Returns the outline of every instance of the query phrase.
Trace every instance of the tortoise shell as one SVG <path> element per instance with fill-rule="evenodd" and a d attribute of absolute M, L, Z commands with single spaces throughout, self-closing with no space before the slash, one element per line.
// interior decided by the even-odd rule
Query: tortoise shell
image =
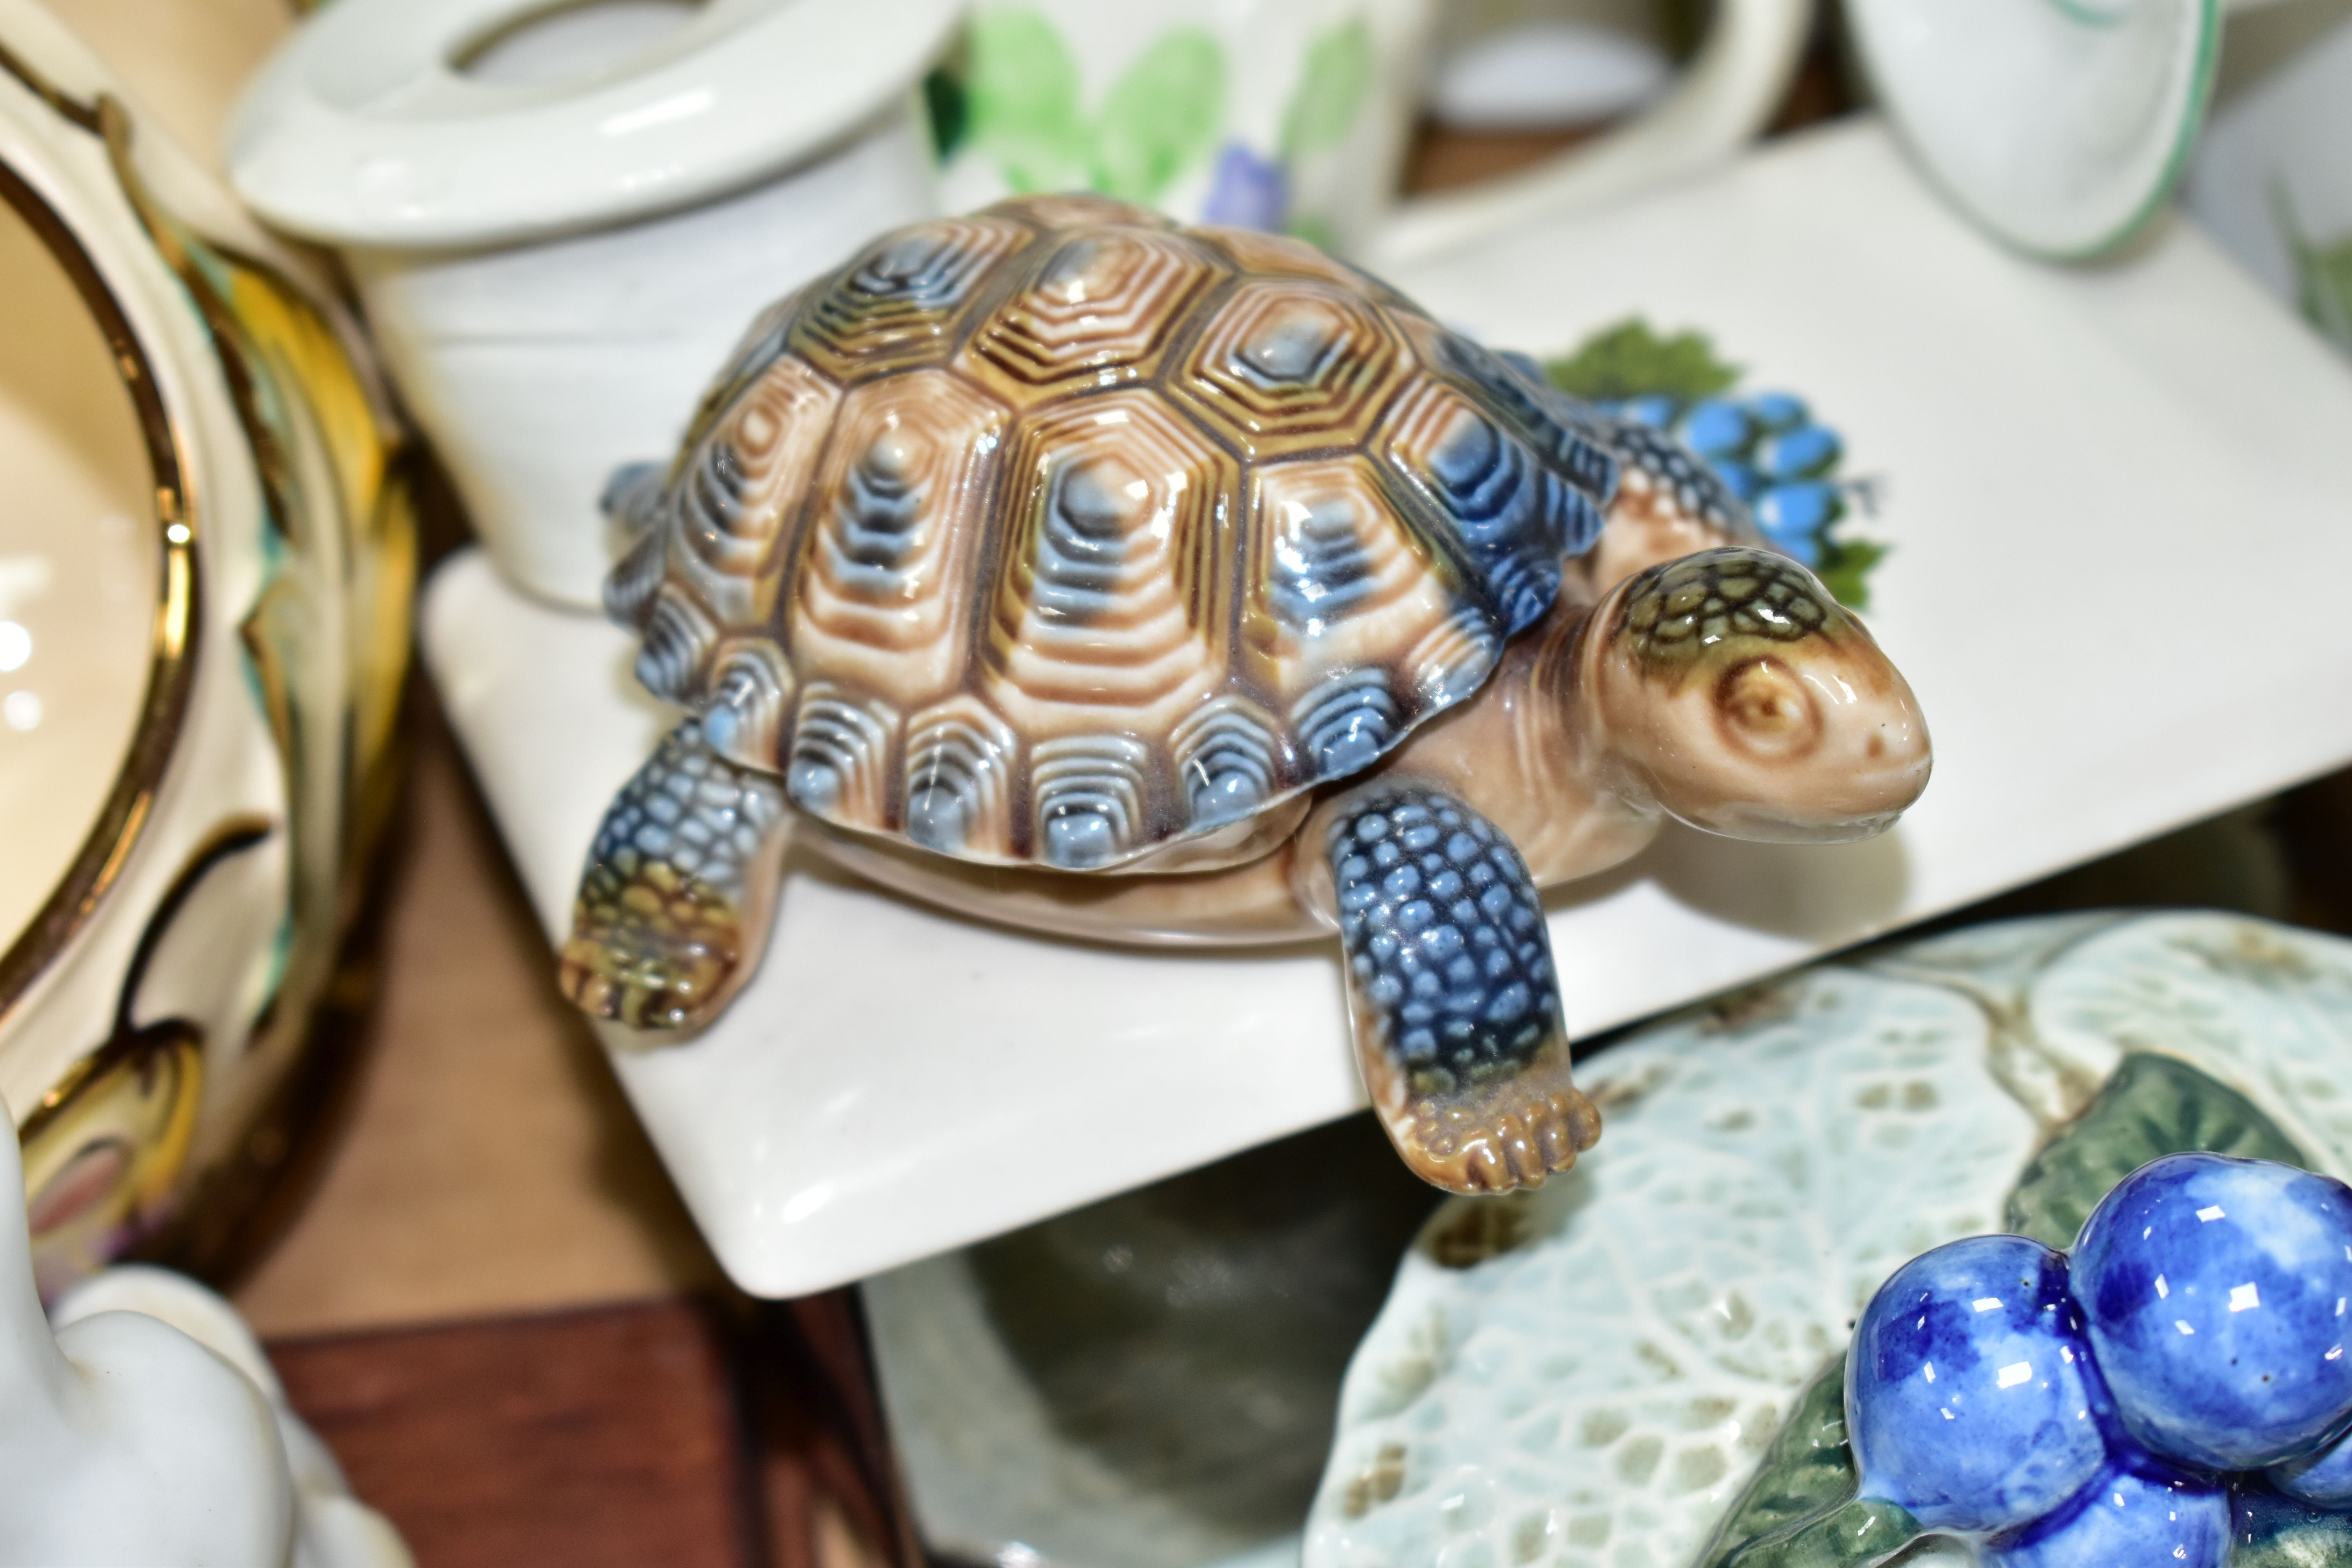
<path fill-rule="evenodd" d="M 700 710 L 711 743 L 734 760 L 779 772 L 800 810 L 842 828 L 903 838 L 966 860 L 1092 869 L 1129 866 L 1171 846 L 1240 844 L 1270 810 L 1376 762 L 1423 721 L 1478 689 L 1507 639 L 1551 607 L 1565 560 L 1591 545 L 1616 479 L 1607 439 L 1574 405 L 1369 278 L 1298 242 L 1261 233 L 1177 226 L 1149 212 L 1092 198 L 1046 196 L 898 229 L 762 316 L 706 398 L 675 465 L 618 476 L 608 504 L 644 532 L 608 585 L 610 607 L 644 634 L 637 674 L 652 691 Z"/>

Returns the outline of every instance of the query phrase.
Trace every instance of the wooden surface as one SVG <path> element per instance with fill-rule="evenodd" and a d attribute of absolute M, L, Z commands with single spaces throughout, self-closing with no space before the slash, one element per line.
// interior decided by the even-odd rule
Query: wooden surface
<path fill-rule="evenodd" d="M 404 810 L 391 843 L 381 990 L 336 1126 L 289 1227 L 233 1291 L 236 1303 L 264 1336 L 371 1328 L 646 1298 L 718 1287 L 719 1273 L 628 1110 L 593 1037 L 553 988 L 551 962 L 430 694 L 419 682 L 410 713 L 415 758 Z"/>
<path fill-rule="evenodd" d="M 356 1493 L 394 1521 L 421 1563 L 439 1568 L 503 1568 L 542 1562 L 581 1568 L 636 1568 L 654 1563 L 737 1564 L 756 1561 L 746 1466 L 724 1337 L 709 1314 L 685 1303 L 661 1302 L 624 1309 L 500 1319 L 425 1331 L 276 1342 L 269 1349 L 292 1401 L 341 1460 Z"/>

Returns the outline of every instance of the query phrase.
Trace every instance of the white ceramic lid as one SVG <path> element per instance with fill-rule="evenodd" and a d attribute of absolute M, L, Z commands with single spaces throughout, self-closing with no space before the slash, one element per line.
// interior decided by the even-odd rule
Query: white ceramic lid
<path fill-rule="evenodd" d="M 2221 39 L 2222 0 L 1846 0 L 1851 29 L 1880 101 L 1937 185 L 1970 216 L 2010 243 L 2037 254 L 2070 259 L 2095 256 L 2125 241 L 2158 210 L 2184 163 L 2201 120 Z"/>
<path fill-rule="evenodd" d="M 649 42 L 644 17 L 610 3 L 556 19 L 529 0 L 338 0 L 311 18 L 257 78 L 228 130 L 227 159 L 236 193 L 274 225 L 324 243 L 402 247 L 486 246 L 625 221 L 724 193 L 796 163 L 856 127 L 908 88 L 940 47 L 961 11 L 961 0 L 709 0 Z M 620 59 L 550 79 L 515 80 L 455 63 L 499 47 L 499 37 L 557 20 L 590 28 L 607 12 Z"/>

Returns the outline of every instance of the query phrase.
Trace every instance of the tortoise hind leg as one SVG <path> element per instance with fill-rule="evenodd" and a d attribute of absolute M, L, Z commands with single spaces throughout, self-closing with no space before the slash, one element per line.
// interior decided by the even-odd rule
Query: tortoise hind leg
<path fill-rule="evenodd" d="M 1599 1113 L 1570 1082 L 1570 1051 L 1541 905 L 1527 866 L 1507 837 L 1458 798 L 1437 788 L 1376 782 L 1341 797 L 1326 810 L 1325 846 L 1346 957 L 1346 981 L 1360 1068 L 1378 1113 L 1409 1167 L 1433 1184 L 1465 1194 L 1533 1186 L 1570 1165 L 1599 1135 Z"/>
<path fill-rule="evenodd" d="M 575 900 L 572 931 L 562 952 L 559 984 L 573 1003 L 591 1015 L 645 1028 L 673 1029 L 698 1026 L 715 1016 L 745 980 L 761 949 L 775 899 L 790 821 L 780 778 L 723 759 L 710 749 L 698 718 L 677 726 L 614 799 L 592 845 Z"/>

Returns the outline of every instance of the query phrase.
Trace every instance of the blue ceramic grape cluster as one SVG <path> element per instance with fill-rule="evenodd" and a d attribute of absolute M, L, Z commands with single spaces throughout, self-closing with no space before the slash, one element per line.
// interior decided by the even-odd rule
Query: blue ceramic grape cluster
<path fill-rule="evenodd" d="M 1811 569 L 1821 567 L 1831 525 L 1844 513 L 1844 495 L 1833 474 L 1843 452 L 1837 432 L 1814 421 L 1801 399 L 1783 392 L 1761 392 L 1739 397 L 1708 396 L 1688 401 L 1663 392 L 1602 405 L 1604 411 L 1672 435 L 1706 461 L 1751 509 L 1755 521 L 1774 544 Z"/>
<path fill-rule="evenodd" d="M 2276 1163 L 2188 1152 L 2151 1161 L 2118 1184 L 2085 1221 L 2071 1257 L 2021 1236 L 1976 1237 L 1929 1251 L 1894 1274 L 1865 1310 L 1847 1363 L 1845 1405 L 1862 1497 L 1900 1507 L 1925 1530 L 1969 1538 L 1993 1568 L 2116 1568 L 2118 1563 L 2223 1568 L 2230 1552 L 2231 1488 L 2263 1483 L 2315 1509 L 2352 1512 L 2352 1188 Z"/>

